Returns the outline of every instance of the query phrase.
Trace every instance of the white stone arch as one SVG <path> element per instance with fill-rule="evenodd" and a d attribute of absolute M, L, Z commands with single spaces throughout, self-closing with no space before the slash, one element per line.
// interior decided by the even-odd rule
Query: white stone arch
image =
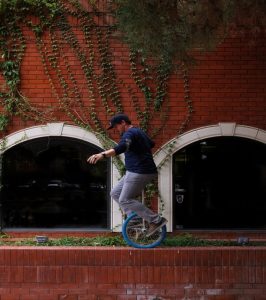
<path fill-rule="evenodd" d="M 92 144 L 102 148 L 102 145 L 94 134 L 80 127 L 67 124 L 63 123 L 49 123 L 45 125 L 34 126 L 20 130 L 9 135 L 0 141 L 1 148 L 3 152 L 21 143 L 26 141 L 43 137 L 52 136 L 65 137 L 69 137 L 81 140 Z M 120 229 L 119 225 L 121 224 L 122 220 L 121 213 L 117 204 L 111 201 L 110 210 L 111 208 L 111 228 L 115 228 L 118 230 Z M 118 180 L 120 176 L 118 171 L 114 164 L 111 164 L 111 186 L 113 186 Z"/>
<path fill-rule="evenodd" d="M 162 197 L 162 201 L 164 202 L 164 207 L 163 214 L 168 220 L 168 230 L 172 232 L 173 226 L 173 217 L 172 180 L 172 155 L 189 144 L 208 138 L 222 136 L 231 136 L 247 138 L 266 144 L 266 131 L 252 127 L 243 125 L 239 125 L 235 123 L 219 123 L 216 125 L 212 125 L 195 129 L 187 132 L 171 140 L 155 152 L 154 156 L 155 162 L 159 169 L 158 183 L 159 187 L 159 191 Z"/>

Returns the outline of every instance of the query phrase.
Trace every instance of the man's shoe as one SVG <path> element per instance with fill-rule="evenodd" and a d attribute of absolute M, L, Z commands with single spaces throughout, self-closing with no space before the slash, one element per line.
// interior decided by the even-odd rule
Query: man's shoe
<path fill-rule="evenodd" d="M 167 219 L 166 220 L 163 216 L 160 221 L 158 222 L 160 223 L 150 223 L 149 228 L 146 234 L 147 237 L 151 236 L 151 235 L 157 231 L 162 227 L 168 222 Z"/>

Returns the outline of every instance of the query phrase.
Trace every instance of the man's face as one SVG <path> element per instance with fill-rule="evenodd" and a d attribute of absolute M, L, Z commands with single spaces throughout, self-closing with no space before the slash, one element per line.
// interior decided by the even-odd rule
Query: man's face
<path fill-rule="evenodd" d="M 114 129 L 118 131 L 120 135 L 124 133 L 125 132 L 126 122 L 123 120 L 120 124 L 116 124 L 114 127 Z"/>

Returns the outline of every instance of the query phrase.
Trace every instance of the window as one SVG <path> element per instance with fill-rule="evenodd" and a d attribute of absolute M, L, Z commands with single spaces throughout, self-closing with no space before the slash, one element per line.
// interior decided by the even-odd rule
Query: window
<path fill-rule="evenodd" d="M 266 221 L 265 217 L 266 213 L 266 145 L 262 143 L 244 138 L 234 137 L 218 137 L 202 140 L 194 143 L 182 149 L 173 155 L 173 192 L 174 228 L 187 228 L 196 229 L 207 228 L 214 229 L 219 228 L 238 229 L 251 229 L 266 228 Z"/>
<path fill-rule="evenodd" d="M 104 160 L 95 165 L 91 165 L 86 162 L 87 156 L 102 151 L 98 147 L 86 142 L 77 139 L 64 137 L 43 137 L 18 144 L 5 152 L 3 157 L 2 180 L 3 187 L 1 198 L 1 226 L 5 228 L 73 228 L 106 229 L 110 227 L 109 222 L 109 180 L 109 160 Z"/>

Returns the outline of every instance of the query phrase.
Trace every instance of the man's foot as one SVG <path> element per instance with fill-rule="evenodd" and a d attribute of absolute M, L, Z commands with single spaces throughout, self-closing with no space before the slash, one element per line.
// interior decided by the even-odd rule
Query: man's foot
<path fill-rule="evenodd" d="M 151 236 L 151 235 L 157 231 L 162 227 L 168 222 L 167 219 L 166 220 L 163 216 L 160 221 L 158 222 L 160 223 L 150 223 L 149 228 L 146 234 L 147 237 Z"/>

